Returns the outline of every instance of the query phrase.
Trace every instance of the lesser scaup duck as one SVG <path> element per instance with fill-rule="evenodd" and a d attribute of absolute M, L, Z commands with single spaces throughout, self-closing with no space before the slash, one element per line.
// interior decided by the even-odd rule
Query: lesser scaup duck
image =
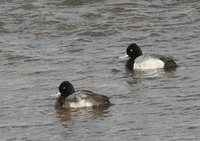
<path fill-rule="evenodd" d="M 86 90 L 82 90 L 82 91 L 75 92 L 73 85 L 68 81 L 63 81 L 60 85 L 58 89 L 59 89 L 60 96 L 57 99 L 55 104 L 56 108 L 60 109 L 63 108 L 78 108 L 95 107 L 107 107 L 111 105 L 111 102 L 110 102 L 108 97 L 104 95 L 98 94 L 91 91 Z"/>
<path fill-rule="evenodd" d="M 129 57 L 129 59 L 126 64 L 126 68 L 130 70 L 142 70 L 155 69 L 159 69 L 163 68 L 166 69 L 170 68 L 174 68 L 178 67 L 178 66 L 174 60 L 172 58 L 161 55 L 155 54 L 151 54 L 143 55 L 142 52 L 141 48 L 135 43 L 133 43 L 129 45 L 126 51 L 126 56 L 123 57 Z M 123 58 L 122 56 L 121 58 Z"/>

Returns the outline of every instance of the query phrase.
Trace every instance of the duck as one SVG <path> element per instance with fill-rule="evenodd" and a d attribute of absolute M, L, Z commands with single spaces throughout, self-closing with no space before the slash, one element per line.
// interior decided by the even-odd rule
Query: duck
<path fill-rule="evenodd" d="M 58 86 L 59 91 L 57 95 L 59 95 L 57 99 L 56 98 L 55 106 L 57 109 L 61 109 L 78 108 L 96 107 L 109 107 L 111 104 L 108 97 L 104 95 L 95 93 L 89 90 L 84 90 L 76 91 L 75 93 L 75 90 L 72 84 L 68 81 L 64 81 Z"/>
<path fill-rule="evenodd" d="M 136 43 L 132 43 L 127 47 L 125 56 L 118 57 L 122 59 L 127 58 L 129 58 L 126 63 L 125 67 L 129 70 L 145 70 L 160 69 L 164 69 L 177 68 L 178 66 L 176 62 L 175 62 L 173 58 L 166 56 L 158 54 L 144 54 L 144 56 L 141 49 Z"/>

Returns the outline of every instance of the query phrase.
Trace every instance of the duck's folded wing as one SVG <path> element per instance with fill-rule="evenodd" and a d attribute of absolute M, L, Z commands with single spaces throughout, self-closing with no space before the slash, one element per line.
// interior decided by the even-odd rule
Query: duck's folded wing
<path fill-rule="evenodd" d="M 178 67 L 178 66 L 172 57 L 168 56 L 161 55 L 155 54 L 152 55 L 152 56 L 161 60 L 165 63 L 165 68 Z"/>
<path fill-rule="evenodd" d="M 108 97 L 104 95 L 95 93 L 91 91 L 86 90 L 82 90 L 81 93 L 81 95 L 83 99 L 87 99 L 87 101 L 91 101 L 89 102 L 93 103 L 94 106 L 98 106 L 103 105 L 101 106 L 110 105 L 110 102 Z"/>

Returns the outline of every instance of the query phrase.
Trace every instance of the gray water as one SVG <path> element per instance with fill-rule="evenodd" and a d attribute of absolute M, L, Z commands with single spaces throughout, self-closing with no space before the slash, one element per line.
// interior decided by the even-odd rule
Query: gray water
<path fill-rule="evenodd" d="M 142 141 L 195 141 L 200 140 L 200 73 L 200 15 L 200 0 L 125 0 L 121 1 L 115 0 L 36 0 L 2 0 L 0 4 L 0 86 L 1 93 L 0 104 L 0 141 L 29 140 L 64 141 L 131 141 L 135 140 Z M 71 111 L 57 112 L 54 107 L 55 97 L 51 97 L 57 92 L 58 85 L 64 80 L 68 80 L 74 85 L 75 89 L 88 89 L 109 96 L 111 102 L 115 104 L 107 109 L 102 110 L 88 109 L 83 109 Z M 125 61 L 117 58 L 123 54 L 130 43 L 136 43 L 142 47 L 143 53 L 157 53 L 172 56 L 180 66 L 175 70 L 166 71 L 162 70 L 130 73 L 124 70 Z"/>

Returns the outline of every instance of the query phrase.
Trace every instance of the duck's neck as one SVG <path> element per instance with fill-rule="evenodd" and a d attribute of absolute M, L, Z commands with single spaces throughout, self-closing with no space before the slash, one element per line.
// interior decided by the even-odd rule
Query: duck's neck
<path fill-rule="evenodd" d="M 126 68 L 129 70 L 133 70 L 133 67 L 135 58 L 130 58 L 126 63 Z"/>

